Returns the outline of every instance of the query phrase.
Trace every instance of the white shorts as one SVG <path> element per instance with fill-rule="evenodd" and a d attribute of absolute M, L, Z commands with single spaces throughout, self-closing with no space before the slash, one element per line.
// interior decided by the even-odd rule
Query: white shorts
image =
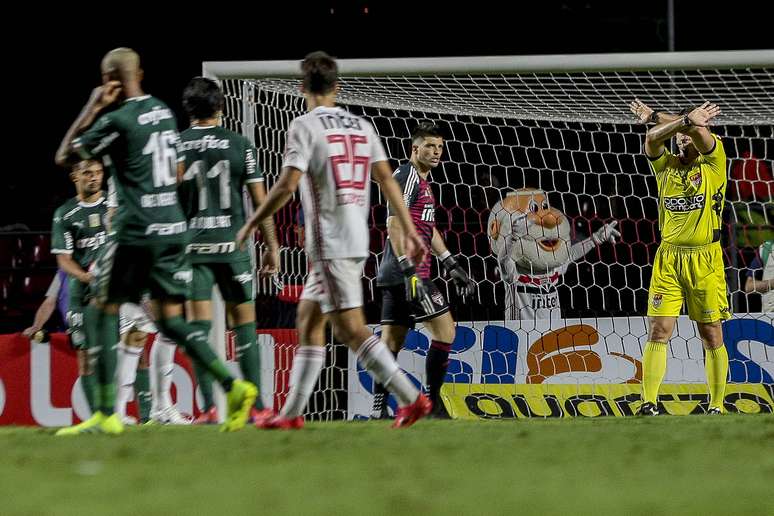
<path fill-rule="evenodd" d="M 119 320 L 119 327 L 120 335 L 123 335 L 132 330 L 148 333 L 157 333 L 158 331 L 150 315 L 141 305 L 133 303 L 124 303 L 120 305 Z"/>
<path fill-rule="evenodd" d="M 313 301 L 318 303 L 323 314 L 324 313 L 363 306 L 363 291 L 361 281 L 365 262 L 365 258 L 345 258 L 330 260 L 320 260 L 310 263 L 310 269 L 300 299 Z"/>

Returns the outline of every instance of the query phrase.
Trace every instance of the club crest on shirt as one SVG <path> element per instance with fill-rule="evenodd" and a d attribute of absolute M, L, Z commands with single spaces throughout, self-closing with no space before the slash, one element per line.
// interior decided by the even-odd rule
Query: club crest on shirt
<path fill-rule="evenodd" d="M 701 186 L 702 182 L 702 175 L 700 171 L 689 177 L 689 179 L 691 183 L 695 188 L 699 188 Z"/>
<path fill-rule="evenodd" d="M 446 303 L 442 294 L 438 292 L 436 292 L 431 295 L 431 297 L 433 301 L 436 305 L 442 305 Z"/>
<path fill-rule="evenodd" d="M 91 213 L 93 214 L 89 214 L 88 220 L 89 224 L 89 227 L 94 228 L 98 227 L 101 225 L 101 221 L 100 214 L 98 213 Z"/>
<path fill-rule="evenodd" d="M 654 294 L 651 301 L 654 308 L 659 308 L 662 304 L 663 299 L 662 294 Z"/>

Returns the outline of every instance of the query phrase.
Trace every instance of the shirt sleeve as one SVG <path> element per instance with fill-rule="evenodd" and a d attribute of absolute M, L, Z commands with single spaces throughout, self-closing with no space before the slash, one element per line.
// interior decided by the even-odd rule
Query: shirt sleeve
<path fill-rule="evenodd" d="M 649 162 L 650 167 L 656 176 L 660 175 L 665 170 L 671 154 L 668 150 L 664 149 L 663 153 L 659 157 L 653 158 L 646 156 Z"/>
<path fill-rule="evenodd" d="M 258 167 L 257 160 L 257 149 L 251 145 L 248 145 L 245 150 L 245 155 L 244 157 L 246 174 L 245 179 L 245 183 L 264 182 L 263 171 Z"/>
<path fill-rule="evenodd" d="M 414 170 L 410 167 L 408 170 L 398 168 L 393 175 L 401 190 L 403 197 L 404 203 L 408 208 L 414 203 L 418 195 L 418 188 L 419 180 L 418 176 Z M 392 204 L 388 202 L 388 216 L 395 216 L 396 212 Z"/>
<path fill-rule="evenodd" d="M 45 297 L 57 297 L 59 293 L 61 286 L 61 278 L 58 270 L 46 292 Z"/>
<path fill-rule="evenodd" d="M 381 161 L 388 161 L 388 158 L 380 138 L 373 127 L 371 127 L 371 162 L 374 163 Z"/>
<path fill-rule="evenodd" d="M 72 254 L 74 249 L 72 234 L 68 225 L 64 219 L 64 214 L 59 210 L 57 210 L 54 215 L 52 227 L 52 245 L 51 254 Z"/>
<path fill-rule="evenodd" d="M 307 128 L 295 119 L 290 125 L 288 132 L 285 153 L 282 166 L 295 168 L 303 172 L 307 171 L 311 157 L 311 136 Z"/>
<path fill-rule="evenodd" d="M 708 165 L 710 170 L 716 175 L 725 179 L 726 173 L 726 155 L 722 141 L 718 136 L 713 134 L 712 136 L 715 140 L 714 148 L 707 154 L 702 154 L 702 159 L 704 163 Z"/>
<path fill-rule="evenodd" d="M 93 159 L 108 154 L 120 136 L 120 133 L 117 128 L 110 113 L 104 115 L 80 136 L 73 141 L 73 147 L 82 159 Z"/>

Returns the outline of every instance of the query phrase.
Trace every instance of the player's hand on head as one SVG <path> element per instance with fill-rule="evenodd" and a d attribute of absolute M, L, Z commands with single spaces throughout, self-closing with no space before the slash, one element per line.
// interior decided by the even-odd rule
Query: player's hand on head
<path fill-rule="evenodd" d="M 688 114 L 688 118 L 691 122 L 692 125 L 699 127 L 704 127 L 708 126 L 710 121 L 721 113 L 719 106 L 708 101 L 696 108 Z"/>
<path fill-rule="evenodd" d="M 262 255 L 261 262 L 262 266 L 259 274 L 263 277 L 271 277 L 279 272 L 279 253 L 277 249 L 271 249 L 267 248 Z"/>
<path fill-rule="evenodd" d="M 600 245 L 605 242 L 608 242 L 612 244 L 616 244 L 616 238 L 620 238 L 621 234 L 616 228 L 618 221 L 614 221 L 604 224 L 602 227 L 593 233 L 592 238 L 595 244 Z"/>
<path fill-rule="evenodd" d="M 649 107 L 638 99 L 633 100 L 629 106 L 631 111 L 638 119 L 642 123 L 648 122 L 654 110 Z"/>

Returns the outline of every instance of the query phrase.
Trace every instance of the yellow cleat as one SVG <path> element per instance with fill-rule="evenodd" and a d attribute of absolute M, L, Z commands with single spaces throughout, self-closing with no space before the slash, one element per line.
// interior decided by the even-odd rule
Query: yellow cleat
<path fill-rule="evenodd" d="M 231 432 L 241 430 L 246 424 L 250 413 L 250 409 L 253 405 L 258 394 L 258 388 L 253 384 L 244 380 L 234 380 L 231 390 L 227 394 L 227 407 L 228 411 L 226 419 L 219 430 L 222 432 Z"/>
<path fill-rule="evenodd" d="M 104 417 L 98 426 L 100 432 L 105 434 L 112 435 L 118 435 L 124 432 L 124 425 L 117 413 L 114 413 L 108 417 Z"/>
<path fill-rule="evenodd" d="M 98 432 L 99 425 L 106 419 L 104 415 L 101 411 L 96 411 L 90 418 L 76 425 L 60 428 L 55 434 L 55 436 L 67 436 L 76 435 L 84 433 L 94 433 Z"/>

